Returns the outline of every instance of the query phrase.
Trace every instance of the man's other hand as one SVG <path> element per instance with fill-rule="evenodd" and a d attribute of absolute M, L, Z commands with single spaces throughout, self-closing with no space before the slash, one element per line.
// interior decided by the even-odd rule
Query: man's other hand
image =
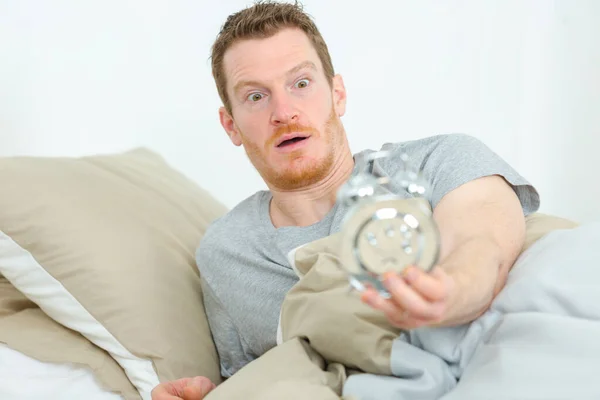
<path fill-rule="evenodd" d="M 207 377 L 195 377 L 193 378 L 184 378 L 174 381 L 161 383 L 152 390 L 152 400 L 203 400 L 207 394 L 216 387 Z"/>

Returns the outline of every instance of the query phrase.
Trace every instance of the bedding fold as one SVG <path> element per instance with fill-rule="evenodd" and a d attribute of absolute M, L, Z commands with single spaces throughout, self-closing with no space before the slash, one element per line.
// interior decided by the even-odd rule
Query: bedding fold
<path fill-rule="evenodd" d="M 292 399 L 339 400 L 435 399 L 452 400 L 528 398 L 562 399 L 567 398 L 600 398 L 600 385 L 593 375 L 600 369 L 600 347 L 596 346 L 600 331 L 600 294 L 597 290 L 600 279 L 600 269 L 596 267 L 600 254 L 596 248 L 600 238 L 600 223 L 578 226 L 570 221 L 540 214 L 528 216 L 527 238 L 523 251 L 509 276 L 509 281 L 488 312 L 472 323 L 452 328 L 424 328 L 406 332 L 391 326 L 384 316 L 361 302 L 357 293 L 350 291 L 345 274 L 339 267 L 340 234 L 335 234 L 295 250 L 293 263 L 300 280 L 288 293 L 281 308 L 279 344 L 216 387 L 205 400 L 243 399 L 248 400 Z M 78 363 L 89 366 L 106 388 L 117 388 L 125 400 L 141 398 L 121 368 L 111 356 L 81 335 L 56 323 L 0 275 L 0 340 L 14 349 L 41 361 Z"/>
<path fill-rule="evenodd" d="M 60 363 L 79 364 L 92 370 L 98 382 L 105 390 L 119 394 L 124 400 L 140 400 L 141 396 L 129 380 L 120 365 L 105 351 L 96 346 L 80 334 L 65 327 L 52 319 L 8 282 L 4 277 L 0 274 L 0 342 L 4 343 L 9 347 L 39 361 L 50 363 Z"/>
<path fill-rule="evenodd" d="M 250 390 L 252 396 L 278 389 L 280 398 L 291 396 L 295 386 L 299 394 L 307 393 L 317 385 L 322 385 L 324 392 L 309 397 L 317 399 L 359 399 L 363 400 L 414 399 L 474 400 L 484 398 L 542 398 L 547 399 L 582 398 L 600 398 L 600 386 L 592 375 L 600 369 L 600 348 L 593 339 L 600 336 L 600 293 L 598 289 L 600 269 L 594 268 L 600 255 L 594 244 L 600 242 L 600 223 L 580 226 L 572 221 L 539 213 L 528 216 L 526 241 L 521 254 L 510 274 L 508 282 L 487 313 L 470 324 L 447 328 L 423 328 L 405 332 L 391 326 L 380 313 L 363 304 L 356 293 L 350 292 L 347 279 L 339 266 L 340 234 L 335 234 L 293 250 L 293 267 L 300 280 L 288 293 L 281 308 L 278 346 L 250 364 L 217 388 L 210 400 L 233 398 Z M 333 380 L 325 378 L 332 368 L 344 372 Z"/>

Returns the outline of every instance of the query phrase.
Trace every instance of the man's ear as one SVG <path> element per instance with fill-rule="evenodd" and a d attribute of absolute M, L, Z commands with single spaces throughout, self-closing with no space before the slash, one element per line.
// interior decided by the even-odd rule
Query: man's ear
<path fill-rule="evenodd" d="M 242 139 L 238 129 L 237 128 L 233 119 L 233 118 L 225 108 L 226 107 L 219 107 L 219 114 L 220 122 L 232 142 L 236 146 L 240 146 L 242 143 Z"/>
<path fill-rule="evenodd" d="M 333 77 L 332 86 L 333 104 L 336 114 L 340 117 L 344 115 L 346 110 L 346 105 L 347 95 L 342 76 L 338 74 Z"/>

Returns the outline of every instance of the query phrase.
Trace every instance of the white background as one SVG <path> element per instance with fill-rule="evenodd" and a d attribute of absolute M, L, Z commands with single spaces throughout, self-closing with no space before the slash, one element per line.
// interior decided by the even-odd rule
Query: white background
<path fill-rule="evenodd" d="M 479 137 L 537 186 L 542 196 L 542 210 L 578 220 L 600 219 L 599 158 L 600 124 L 600 0 L 372 0 L 368 1 L 304 0 L 305 8 L 315 19 L 330 47 L 336 70 L 344 76 L 349 98 L 348 111 L 344 121 L 353 151 L 378 147 L 385 142 L 407 140 L 441 133 L 462 132 Z M 143 145 L 156 151 L 230 207 L 264 185 L 241 149 L 233 146 L 219 124 L 217 110 L 220 104 L 210 72 L 209 48 L 227 15 L 252 2 L 236 0 L 97 0 L 0 0 L 0 156 L 25 155 L 73 156 L 120 151 Z"/>

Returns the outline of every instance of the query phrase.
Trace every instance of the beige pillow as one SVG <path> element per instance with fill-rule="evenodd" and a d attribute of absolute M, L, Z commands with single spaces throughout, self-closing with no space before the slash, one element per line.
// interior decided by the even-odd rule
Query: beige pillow
<path fill-rule="evenodd" d="M 542 213 L 534 213 L 526 216 L 526 236 L 523 251 L 527 250 L 532 245 L 538 240 L 547 234 L 555 230 L 564 229 L 572 229 L 580 225 L 579 224 L 570 220 L 556 216 Z"/>
<path fill-rule="evenodd" d="M 128 378 L 123 369 L 107 352 L 92 343 L 80 334 L 65 327 L 50 318 L 38 307 L 29 307 L 21 310 L 11 315 L 0 318 L 0 341 L 12 349 L 43 362 L 53 364 L 73 364 L 86 367 L 91 370 L 97 382 L 105 391 L 115 393 L 125 400 L 141 400 L 141 396 Z M 7 292 L 0 288 L 0 297 Z M 10 380 L 11 375 L 1 377 Z"/>
<path fill-rule="evenodd" d="M 197 375 L 207 376 L 216 383 L 220 382 L 219 363 L 204 311 L 199 276 L 195 260 L 195 251 L 207 227 L 212 221 L 226 212 L 226 208 L 207 192 L 172 168 L 158 155 L 146 149 L 137 149 L 126 153 L 73 158 L 13 157 L 0 159 L 0 272 L 15 288 L 38 306 L 50 317 L 62 325 L 81 334 L 117 361 L 142 397 L 148 399 L 153 386 L 162 381 Z M 30 356 L 37 343 L 30 343 Z"/>

